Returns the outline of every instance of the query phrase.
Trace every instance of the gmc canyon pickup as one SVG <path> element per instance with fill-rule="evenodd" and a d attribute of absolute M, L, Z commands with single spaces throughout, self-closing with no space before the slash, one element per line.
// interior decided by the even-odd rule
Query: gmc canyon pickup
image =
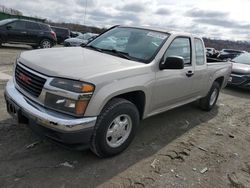
<path fill-rule="evenodd" d="M 201 38 L 190 34 L 143 27 L 133 27 L 117 26 L 107 31 L 85 46 L 72 48 L 43 49 L 24 52 L 18 57 L 14 67 L 14 77 L 6 85 L 5 95 L 8 112 L 22 123 L 26 123 L 37 133 L 46 137 L 55 142 L 77 149 L 82 149 L 88 147 L 99 157 L 107 157 L 115 155 L 126 149 L 134 137 L 140 120 L 197 100 L 201 108 L 208 111 L 212 109 L 215 105 L 221 88 L 225 87 L 231 72 L 232 65 L 228 62 L 211 62 L 207 65 L 204 44 Z"/>

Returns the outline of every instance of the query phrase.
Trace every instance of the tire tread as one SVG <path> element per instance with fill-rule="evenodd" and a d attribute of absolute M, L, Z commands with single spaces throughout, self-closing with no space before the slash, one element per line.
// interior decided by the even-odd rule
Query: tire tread
<path fill-rule="evenodd" d="M 212 85 L 212 86 L 208 93 L 205 97 L 200 99 L 199 101 L 199 105 L 202 110 L 206 111 L 210 111 L 213 107 L 214 105 L 212 106 L 209 105 L 210 97 L 213 91 L 213 89 L 217 87 L 219 89 L 218 93 L 220 90 L 220 85 L 219 83 L 215 81 Z M 216 100 L 215 103 L 216 105 L 217 98 L 218 100 L 219 92 Z"/>
<path fill-rule="evenodd" d="M 114 98 L 106 104 L 98 117 L 97 122 L 94 129 L 92 137 L 90 143 L 90 147 L 91 151 L 97 155 L 97 156 L 101 158 L 105 157 L 105 156 L 98 147 L 96 141 L 97 131 L 100 126 L 102 121 L 109 112 L 118 106 L 123 104 L 127 104 L 129 103 L 133 105 L 135 105 L 134 104 L 127 100 L 122 98 Z"/>

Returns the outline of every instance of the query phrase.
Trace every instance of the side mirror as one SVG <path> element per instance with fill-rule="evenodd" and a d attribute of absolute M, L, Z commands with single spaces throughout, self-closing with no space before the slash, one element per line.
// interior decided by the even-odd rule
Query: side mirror
<path fill-rule="evenodd" d="M 12 29 L 12 26 L 8 25 L 6 27 L 7 31 L 8 30 Z"/>
<path fill-rule="evenodd" d="M 184 67 L 184 61 L 183 57 L 177 56 L 169 56 L 171 57 L 167 57 L 165 61 L 161 62 L 159 66 L 160 70 L 167 69 L 183 69 Z"/>

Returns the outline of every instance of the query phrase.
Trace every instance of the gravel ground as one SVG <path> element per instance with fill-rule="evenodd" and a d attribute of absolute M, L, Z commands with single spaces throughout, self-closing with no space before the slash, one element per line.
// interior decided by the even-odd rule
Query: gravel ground
<path fill-rule="evenodd" d="M 136 137 L 129 148 L 121 154 L 115 157 L 107 159 L 99 159 L 88 150 L 81 152 L 68 150 L 44 140 L 33 134 L 25 124 L 18 124 L 6 113 L 3 92 L 5 81 L 0 81 L 0 187 L 81 187 L 186 187 L 219 187 L 223 188 L 228 187 L 250 188 L 250 92 L 234 88 L 227 88 L 222 91 L 216 107 L 210 112 L 205 112 L 198 109 L 195 104 L 190 104 L 161 114 L 142 121 Z M 28 48 L 5 47 L 0 50 L 0 72 L 11 74 L 11 65 L 18 53 Z"/>

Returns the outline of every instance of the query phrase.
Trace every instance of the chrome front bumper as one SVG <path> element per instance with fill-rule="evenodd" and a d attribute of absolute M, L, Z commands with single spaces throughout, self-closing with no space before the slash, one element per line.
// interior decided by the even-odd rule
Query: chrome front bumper
<path fill-rule="evenodd" d="M 52 129 L 56 131 L 63 132 L 71 132 L 80 131 L 85 129 L 89 129 L 94 127 L 96 122 L 97 117 L 92 117 L 76 118 L 56 112 L 47 109 L 42 106 L 35 103 L 27 98 L 15 88 L 15 86 L 13 80 L 10 80 L 7 84 L 5 91 L 5 95 L 6 99 L 8 102 L 13 103 L 20 108 L 21 112 L 27 116 L 29 116 L 27 118 L 47 128 Z"/>

